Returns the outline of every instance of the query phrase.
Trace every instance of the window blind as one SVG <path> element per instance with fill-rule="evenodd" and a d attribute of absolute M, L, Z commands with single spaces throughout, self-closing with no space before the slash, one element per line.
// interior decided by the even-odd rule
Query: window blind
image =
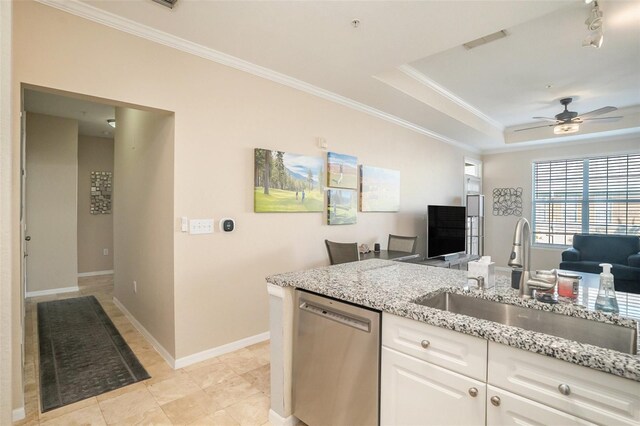
<path fill-rule="evenodd" d="M 535 244 L 571 245 L 574 233 L 592 233 L 640 235 L 640 154 L 636 155 L 623 155 L 582 159 L 574 159 L 534 162 L 533 167 L 533 235 Z"/>

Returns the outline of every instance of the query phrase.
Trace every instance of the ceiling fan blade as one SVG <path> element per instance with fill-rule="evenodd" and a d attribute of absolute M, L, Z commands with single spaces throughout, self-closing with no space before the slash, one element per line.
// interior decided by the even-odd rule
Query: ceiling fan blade
<path fill-rule="evenodd" d="M 615 116 L 611 117 L 599 117 L 587 118 L 582 121 L 590 121 L 599 120 L 597 121 L 603 122 L 612 121 L 610 122 L 616 121 L 624 117 L 622 116 Z"/>
<path fill-rule="evenodd" d="M 532 117 L 534 119 L 541 120 L 552 121 L 554 122 L 559 121 L 555 118 L 545 117 Z"/>
<path fill-rule="evenodd" d="M 616 109 L 618 108 L 611 106 L 608 106 L 601 108 L 582 114 L 575 118 L 583 119 L 586 117 L 590 117 L 604 114 L 618 110 Z"/>
<path fill-rule="evenodd" d="M 521 129 L 517 129 L 513 131 L 516 132 L 528 130 L 539 128 L 548 127 L 552 127 L 556 125 L 554 124 L 547 124 L 549 125 L 545 125 L 530 127 Z"/>

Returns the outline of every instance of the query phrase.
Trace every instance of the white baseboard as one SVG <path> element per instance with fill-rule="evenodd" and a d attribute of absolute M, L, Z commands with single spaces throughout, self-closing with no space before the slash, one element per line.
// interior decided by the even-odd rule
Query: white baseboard
<path fill-rule="evenodd" d="M 171 367 L 171 368 L 176 369 L 176 362 L 170 354 L 152 335 L 123 305 L 115 296 L 113 299 L 114 304 L 118 307 L 132 324 L 145 338 Z"/>
<path fill-rule="evenodd" d="M 294 426 L 298 423 L 298 419 L 292 415 L 286 418 L 281 416 L 272 409 L 270 409 L 269 414 L 269 421 L 271 425 L 278 426 Z"/>
<path fill-rule="evenodd" d="M 26 417 L 25 408 L 23 407 L 19 407 L 21 408 L 13 409 L 12 414 L 12 420 L 13 422 L 21 420 L 25 418 Z"/>
<path fill-rule="evenodd" d="M 94 276 L 109 275 L 114 273 L 114 270 L 105 270 L 101 271 L 97 271 L 89 272 L 78 273 L 77 277 L 87 277 Z"/>
<path fill-rule="evenodd" d="M 260 342 L 270 339 L 270 332 L 265 332 L 223 345 L 177 359 L 175 367 L 176 369 L 181 368 L 209 359 L 228 353 L 235 351 Z"/>
<path fill-rule="evenodd" d="M 25 293 L 25 297 L 28 298 L 42 296 L 58 294 L 62 293 L 75 292 L 80 290 L 78 286 L 69 287 L 52 289 L 36 291 L 28 291 Z"/>
<path fill-rule="evenodd" d="M 115 296 L 113 299 L 115 305 L 119 308 L 132 324 L 149 342 L 170 366 L 174 369 L 178 369 L 231 352 L 244 348 L 253 344 L 270 339 L 270 333 L 266 332 L 236 341 L 177 359 L 174 359 L 170 354 L 151 334 L 126 308 Z"/>

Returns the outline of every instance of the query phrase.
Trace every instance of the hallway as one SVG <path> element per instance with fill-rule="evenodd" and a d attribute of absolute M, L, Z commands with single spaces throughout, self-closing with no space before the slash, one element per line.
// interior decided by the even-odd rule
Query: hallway
<path fill-rule="evenodd" d="M 169 366 L 113 303 L 113 275 L 104 276 L 78 278 L 79 292 L 32 298 L 25 302 L 26 315 L 25 336 L 25 404 L 26 418 L 13 425 L 98 425 L 113 424 L 246 425 L 258 426 L 268 424 L 269 398 L 269 342 L 264 342 L 174 371 Z M 44 413 L 40 413 L 39 404 L 37 325 L 37 302 L 83 296 L 95 296 L 147 371 L 151 375 L 150 379 Z"/>

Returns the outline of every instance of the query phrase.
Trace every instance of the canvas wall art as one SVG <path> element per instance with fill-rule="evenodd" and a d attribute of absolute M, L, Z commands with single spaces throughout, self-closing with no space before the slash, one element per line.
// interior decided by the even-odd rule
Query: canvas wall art
<path fill-rule="evenodd" d="M 322 212 L 324 203 L 323 167 L 324 161 L 322 157 L 307 156 L 278 151 L 262 149 L 255 149 L 254 154 L 254 212 Z"/>
<path fill-rule="evenodd" d="M 352 190 L 332 189 L 327 190 L 328 222 L 329 225 L 334 225 L 355 224 L 357 221 L 357 192 Z"/>
<path fill-rule="evenodd" d="M 328 152 L 327 157 L 327 166 L 328 186 L 334 188 L 357 189 L 357 157 L 348 155 L 331 152 Z"/>
<path fill-rule="evenodd" d="M 400 205 L 400 171 L 362 165 L 360 168 L 361 187 L 360 194 L 360 210 L 363 212 L 398 212 Z"/>

